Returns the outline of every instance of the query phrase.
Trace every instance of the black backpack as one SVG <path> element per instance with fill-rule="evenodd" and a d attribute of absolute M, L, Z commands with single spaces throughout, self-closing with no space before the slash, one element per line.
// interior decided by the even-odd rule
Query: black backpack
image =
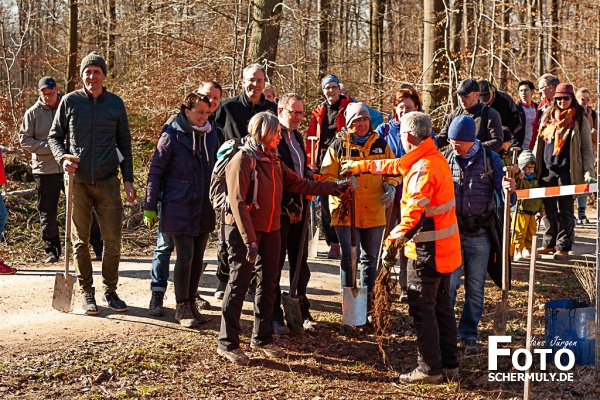
<path fill-rule="evenodd" d="M 253 150 L 244 144 L 244 139 L 237 138 L 226 141 L 219 149 L 217 155 L 217 159 L 212 173 L 209 191 L 209 198 L 215 212 L 222 212 L 230 210 L 225 173 L 226 167 L 235 154 L 241 150 L 252 156 L 251 180 L 254 187 L 252 202 L 257 209 L 259 208 L 257 201 L 258 188 L 256 164 L 257 156 Z"/>

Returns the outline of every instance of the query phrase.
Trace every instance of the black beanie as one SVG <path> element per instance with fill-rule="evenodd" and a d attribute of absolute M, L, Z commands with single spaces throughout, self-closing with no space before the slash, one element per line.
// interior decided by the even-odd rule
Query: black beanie
<path fill-rule="evenodd" d="M 103 57 L 97 52 L 93 51 L 83 58 L 81 62 L 80 71 L 80 76 L 83 76 L 83 73 L 86 67 L 90 65 L 95 65 L 101 68 L 105 76 L 107 75 L 106 63 Z"/>

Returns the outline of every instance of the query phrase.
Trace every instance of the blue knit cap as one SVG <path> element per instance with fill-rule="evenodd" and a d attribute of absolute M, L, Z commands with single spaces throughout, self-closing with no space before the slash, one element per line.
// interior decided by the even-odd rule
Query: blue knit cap
<path fill-rule="evenodd" d="M 339 79 L 334 75 L 327 75 L 322 79 L 321 84 L 322 90 L 324 90 L 326 85 L 331 82 L 335 82 L 338 86 L 340 83 Z"/>
<path fill-rule="evenodd" d="M 448 138 L 454 140 L 469 142 L 474 142 L 476 138 L 476 126 L 475 122 L 473 118 L 467 115 L 461 115 L 452 120 L 448 132 Z"/>

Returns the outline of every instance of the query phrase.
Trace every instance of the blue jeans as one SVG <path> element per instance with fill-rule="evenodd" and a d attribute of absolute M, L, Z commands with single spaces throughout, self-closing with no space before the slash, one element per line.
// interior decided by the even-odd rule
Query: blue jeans
<path fill-rule="evenodd" d="M 378 256 L 381 243 L 384 226 L 379 226 L 370 228 L 356 228 L 356 234 L 357 256 L 360 260 L 360 264 L 359 268 L 360 286 L 368 288 L 368 292 L 371 293 L 375 284 Z M 351 258 L 351 228 L 348 226 L 334 226 L 335 230 L 339 239 L 341 248 L 341 263 L 340 267 L 341 285 L 349 287 L 355 285 L 352 281 Z"/>
<path fill-rule="evenodd" d="M 0 242 L 2 239 L 2 235 L 6 222 L 8 218 L 8 213 L 4 203 L 1 193 L 0 196 Z"/>
<path fill-rule="evenodd" d="M 587 201 L 589 194 L 583 194 L 585 195 L 580 195 L 577 199 L 578 208 L 584 208 L 585 210 L 587 203 Z"/>
<path fill-rule="evenodd" d="M 157 228 L 157 243 L 153 255 L 151 271 L 151 291 L 166 291 L 168 284 L 170 258 L 174 248 L 174 243 L 172 235 L 162 233 L 160 227 L 160 222 Z M 158 211 L 160 216 L 161 208 L 159 202 Z"/>
<path fill-rule="evenodd" d="M 456 293 L 461 283 L 461 276 L 464 269 L 465 276 L 464 280 L 465 288 L 465 300 L 458 328 L 461 341 L 469 339 L 476 340 L 478 336 L 477 328 L 484 309 L 484 288 L 487 271 L 488 260 L 491 249 L 491 241 L 489 235 L 481 236 L 460 235 L 463 265 L 457 269 L 451 274 L 450 285 L 450 295 L 453 306 L 456 301 Z"/>

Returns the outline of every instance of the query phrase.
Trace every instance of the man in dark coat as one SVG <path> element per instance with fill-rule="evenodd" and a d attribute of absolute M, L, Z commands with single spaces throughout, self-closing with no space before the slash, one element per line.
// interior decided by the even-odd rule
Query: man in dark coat
<path fill-rule="evenodd" d="M 223 129 L 224 140 L 245 137 L 248 133 L 247 127 L 250 119 L 256 114 L 263 111 L 271 111 L 275 116 L 277 113 L 277 105 L 266 99 L 263 93 L 266 81 L 266 71 L 260 64 L 252 64 L 243 69 L 243 78 L 242 83 L 244 91 L 241 95 L 222 100 L 219 105 L 216 111 L 215 120 Z"/>

